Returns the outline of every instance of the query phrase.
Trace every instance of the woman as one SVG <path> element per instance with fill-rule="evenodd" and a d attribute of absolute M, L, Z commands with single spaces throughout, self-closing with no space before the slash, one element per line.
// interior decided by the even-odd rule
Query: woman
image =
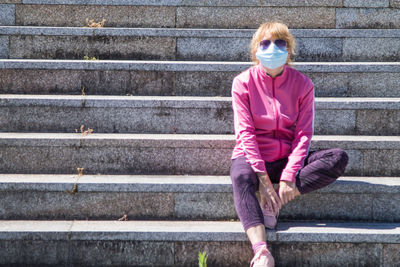
<path fill-rule="evenodd" d="M 318 189 L 330 184 L 343 174 L 348 161 L 347 154 L 341 149 L 332 149 L 314 152 L 309 152 L 310 143 L 314 128 L 314 85 L 308 77 L 289 66 L 291 61 L 290 56 L 294 56 L 295 40 L 284 23 L 270 22 L 261 25 L 254 35 L 251 44 L 251 51 L 252 59 L 255 65 L 234 78 L 232 88 L 232 103 L 234 114 L 234 120 L 236 144 L 232 154 L 231 176 L 233 189 L 235 209 L 250 241 L 255 255 L 250 266 L 274 266 L 274 260 L 267 247 L 265 228 L 275 229 L 278 214 L 281 207 L 298 196 Z M 256 190 L 260 190 L 260 203 L 255 194 Z M 280 183 L 276 192 L 272 183 Z"/>

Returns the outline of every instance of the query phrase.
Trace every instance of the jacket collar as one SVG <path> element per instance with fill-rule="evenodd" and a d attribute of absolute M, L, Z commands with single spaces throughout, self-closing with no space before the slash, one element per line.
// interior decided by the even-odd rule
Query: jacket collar
<path fill-rule="evenodd" d="M 285 64 L 283 69 L 282 73 L 274 78 L 273 78 L 267 74 L 265 72 L 261 64 L 258 64 L 257 67 L 258 68 L 257 71 L 259 75 L 263 80 L 267 80 L 271 82 L 272 82 L 273 79 L 275 79 L 275 83 L 279 83 L 280 84 L 284 81 L 285 81 L 288 75 L 289 70 L 287 69 L 290 67 Z"/>

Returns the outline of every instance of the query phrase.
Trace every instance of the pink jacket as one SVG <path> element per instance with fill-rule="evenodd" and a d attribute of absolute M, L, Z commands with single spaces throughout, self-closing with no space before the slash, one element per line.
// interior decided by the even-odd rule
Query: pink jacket
<path fill-rule="evenodd" d="M 288 162 L 282 173 L 280 180 L 285 181 L 295 182 L 297 173 L 303 166 L 305 157 L 307 156 L 314 127 L 314 85 L 308 77 L 296 70 L 286 65 L 281 75 L 273 78 L 264 72 L 262 66 L 258 64 L 243 72 L 234 78 L 232 88 L 232 101 L 236 142 L 231 159 L 246 155 L 247 161 L 255 172 L 266 172 L 264 161 L 271 162 L 284 158 L 288 158 Z"/>

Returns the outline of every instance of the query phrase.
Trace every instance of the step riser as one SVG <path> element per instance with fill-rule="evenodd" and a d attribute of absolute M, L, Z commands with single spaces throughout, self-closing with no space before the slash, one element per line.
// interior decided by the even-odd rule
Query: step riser
<path fill-rule="evenodd" d="M 50 26 L 70 26 L 81 27 L 86 25 L 86 18 L 93 19 L 98 22 L 105 18 L 105 27 L 166 27 L 189 28 L 255 28 L 265 21 L 265 13 L 274 18 L 287 23 L 290 28 L 400 28 L 399 4 L 395 1 L 391 1 L 389 8 L 389 3 L 383 8 L 376 9 L 368 8 L 312 7 L 308 6 L 290 7 L 260 7 L 238 6 L 234 7 L 208 6 L 203 7 L 193 6 L 118 6 L 82 5 L 50 5 L 6 4 L 0 8 L 6 14 L 0 23 L 4 25 L 27 25 Z"/>
<path fill-rule="evenodd" d="M 231 163 L 230 157 L 235 143 L 234 140 L 215 141 L 167 140 L 146 140 L 138 139 L 134 141 L 120 139 L 106 140 L 108 139 L 90 140 L 83 137 L 79 140 L 80 133 L 75 140 L 67 140 L 47 139 L 39 140 L 23 139 L 17 142 L 13 142 L 9 140 L 3 140 L 0 149 L 0 173 L 30 173 L 34 174 L 41 173 L 67 173 L 65 174 L 76 173 L 76 168 L 80 167 L 85 168 L 85 173 L 92 174 L 182 174 L 214 175 L 228 175 Z M 337 147 L 345 149 L 349 156 L 349 164 L 346 170 L 346 175 L 363 176 L 400 176 L 400 152 L 395 143 L 379 143 L 370 148 L 371 142 L 365 142 L 356 143 L 352 141 L 312 141 L 311 150 L 326 149 Z"/>
<path fill-rule="evenodd" d="M 50 264 L 55 266 L 66 265 L 74 265 L 97 266 L 101 265 L 138 266 L 144 264 L 162 266 L 198 266 L 198 253 L 205 251 L 209 255 L 206 263 L 210 266 L 247 266 L 254 256 L 249 241 L 225 242 L 197 242 L 161 241 L 157 242 L 145 241 L 111 241 L 103 240 L 99 241 L 53 240 L 20 240 L 16 241 L 0 241 L 0 264 L 13 264 L 42 266 Z M 269 241 L 268 245 L 277 263 L 281 266 L 326 266 L 330 265 L 353 266 L 355 262 L 361 266 L 373 266 L 388 267 L 400 265 L 398 253 L 400 249 L 400 244 L 354 243 L 327 243 L 273 242 Z"/>
<path fill-rule="evenodd" d="M 128 213 L 128 220 L 238 220 L 234 205 L 232 192 L 228 193 L 167 193 L 119 192 L 89 192 L 81 191 L 78 184 L 78 193 L 70 194 L 64 191 L 54 192 L 32 191 L 1 191 L 0 199 L 3 204 L 0 210 L 0 220 L 116 220 Z M 354 221 L 373 221 L 400 222 L 400 209 L 397 204 L 400 200 L 400 194 L 367 193 L 359 194 L 322 193 L 318 191 L 297 198 L 288 204 L 280 211 L 279 220 L 314 220 L 335 221 L 339 220 Z M 72 184 L 64 189 L 71 190 L 73 186 Z"/>
<path fill-rule="evenodd" d="M 6 100 L 0 101 L 0 111 L 3 115 L 0 119 L 0 130 L 11 132 L 61 132 L 72 133 L 83 124 L 87 127 L 91 128 L 97 133 L 176 133 L 199 134 L 233 134 L 233 115 L 230 101 L 218 102 L 212 107 L 205 108 L 195 107 L 195 101 L 192 109 L 188 100 L 188 108 L 180 108 L 168 107 L 168 103 L 155 103 L 153 107 L 144 108 L 134 107 L 135 103 L 125 105 L 124 103 L 101 107 L 92 107 L 93 101 L 73 100 L 46 105 L 45 100 L 41 102 L 47 106 L 40 106 L 40 103 L 31 103 L 35 106 L 20 106 Z M 315 120 L 315 134 L 342 135 L 400 135 L 400 103 L 397 110 L 374 109 L 360 110 L 319 109 L 317 104 Z M 64 104 L 75 107 L 65 107 Z M 28 118 L 25 114 L 31 114 Z"/>
<path fill-rule="evenodd" d="M 237 71 L 149 71 L 105 70 L 43 70 L 21 69 L 0 69 L 0 94 L 81 94 L 83 86 L 86 94 L 99 95 L 123 95 L 127 94 L 138 95 L 156 95 L 163 96 L 172 95 L 205 96 L 230 96 L 230 92 L 233 78 L 249 66 Z M 332 72 L 323 73 L 302 71 L 313 80 L 316 90 L 316 96 L 377 97 L 400 97 L 400 91 L 397 86 L 400 82 L 400 72 L 363 73 L 359 72 L 354 73 Z"/>
<path fill-rule="evenodd" d="M 0 38 L 0 46 L 4 52 L 0 52 L 0 58 L 21 59 L 31 58 L 42 59 L 84 59 L 84 56 L 94 57 L 98 59 L 161 60 L 185 60 L 228 61 L 250 61 L 250 54 L 249 50 L 250 38 L 190 38 L 156 37 L 100 36 L 93 37 L 89 36 L 6 36 Z M 354 61 L 395 62 L 400 60 L 400 38 L 296 38 L 297 43 L 295 60 L 299 62 L 306 61 L 320 61 L 324 62 L 347 61 Z M 381 49 L 374 49 L 378 43 Z"/>

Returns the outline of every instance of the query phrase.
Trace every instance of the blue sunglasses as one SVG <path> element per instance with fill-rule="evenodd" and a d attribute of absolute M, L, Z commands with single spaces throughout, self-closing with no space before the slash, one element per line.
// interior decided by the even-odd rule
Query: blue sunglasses
<path fill-rule="evenodd" d="M 286 49 L 287 42 L 286 41 L 281 39 L 278 39 L 274 41 L 275 45 L 279 48 L 282 49 Z M 260 42 L 260 46 L 262 50 L 264 50 L 268 48 L 272 42 L 271 40 L 264 40 Z"/>

